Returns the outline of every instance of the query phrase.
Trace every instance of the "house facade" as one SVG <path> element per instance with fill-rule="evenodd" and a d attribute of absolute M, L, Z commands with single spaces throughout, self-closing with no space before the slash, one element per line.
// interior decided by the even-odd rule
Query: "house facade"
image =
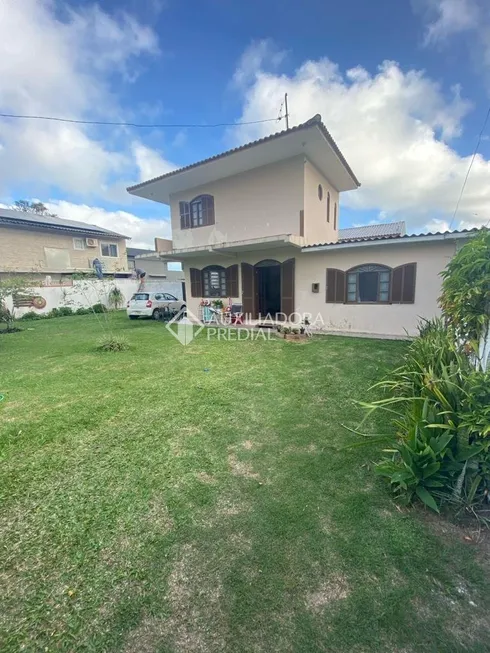
<path fill-rule="evenodd" d="M 80 272 L 93 271 L 93 259 L 98 258 L 101 262 L 104 273 L 111 274 L 119 273 L 123 276 L 127 276 L 128 272 L 126 249 L 126 236 L 92 225 L 55 217 L 0 208 L 0 274 L 23 273 L 40 277 L 49 277 L 52 281 L 61 280 L 65 276 Z"/>
<path fill-rule="evenodd" d="M 440 273 L 454 254 L 459 243 L 471 236 L 469 232 L 421 235 L 406 235 L 403 223 L 340 230 L 340 197 L 342 192 L 353 191 L 361 185 L 318 115 L 301 125 L 129 188 L 134 195 L 171 205 L 172 243 L 159 255 L 167 260 L 178 260 L 184 263 L 188 309 L 196 316 L 203 300 L 221 299 L 225 302 L 242 305 L 243 312 L 252 320 L 266 318 L 297 321 L 306 315 L 324 330 L 373 335 L 403 336 L 414 333 L 420 317 L 430 318 L 438 313 L 437 301 L 441 285 Z"/>

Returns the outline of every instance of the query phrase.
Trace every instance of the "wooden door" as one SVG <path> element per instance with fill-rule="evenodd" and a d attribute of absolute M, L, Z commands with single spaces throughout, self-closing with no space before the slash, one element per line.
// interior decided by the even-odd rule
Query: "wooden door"
<path fill-rule="evenodd" d="M 294 292 L 295 270 L 295 259 L 293 258 L 284 261 L 281 265 L 281 312 L 288 316 L 294 312 Z"/>
<path fill-rule="evenodd" d="M 242 303 L 243 307 L 242 309 L 244 314 L 254 319 L 256 315 L 255 281 L 254 266 L 247 263 L 241 263 L 242 277 Z"/>

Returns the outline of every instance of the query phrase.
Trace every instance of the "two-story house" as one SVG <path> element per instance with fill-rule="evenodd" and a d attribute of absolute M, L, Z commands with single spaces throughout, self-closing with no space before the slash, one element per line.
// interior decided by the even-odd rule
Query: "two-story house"
<path fill-rule="evenodd" d="M 0 208 L 0 273 L 28 273 L 30 277 L 36 276 L 42 279 L 48 277 L 53 283 L 62 281 L 64 276 L 93 270 L 93 261 L 97 258 L 101 262 L 104 273 L 128 275 L 126 248 L 126 236 L 92 225 L 57 217 Z"/>
<path fill-rule="evenodd" d="M 310 315 L 315 319 L 320 315 L 326 330 L 398 336 L 415 332 L 420 317 L 431 317 L 438 313 L 437 301 L 441 284 L 440 273 L 454 254 L 458 243 L 469 237 L 469 231 L 406 236 L 403 222 L 340 230 L 340 193 L 357 189 L 361 185 L 318 115 L 303 124 L 130 187 L 128 191 L 135 195 L 170 205 L 173 243 L 161 257 L 184 262 L 188 308 L 196 316 L 202 299 L 222 298 L 241 305 L 251 320 L 269 315 L 281 319 Z"/>

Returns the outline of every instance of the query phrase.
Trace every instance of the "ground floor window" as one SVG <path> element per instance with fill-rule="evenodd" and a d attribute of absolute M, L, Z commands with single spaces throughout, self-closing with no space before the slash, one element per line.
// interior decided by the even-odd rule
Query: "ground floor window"
<path fill-rule="evenodd" d="M 218 297 L 227 297 L 226 278 L 226 269 L 220 266 L 210 266 L 202 270 L 203 290 L 203 297 L 209 298 Z"/>
<path fill-rule="evenodd" d="M 388 303 L 390 296 L 390 288 L 391 270 L 385 266 L 373 265 L 364 265 L 352 269 L 347 272 L 347 302 L 352 303 Z"/>

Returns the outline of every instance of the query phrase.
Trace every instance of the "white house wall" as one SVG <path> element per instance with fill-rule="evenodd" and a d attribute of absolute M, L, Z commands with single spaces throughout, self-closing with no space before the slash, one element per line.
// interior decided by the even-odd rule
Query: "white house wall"
<path fill-rule="evenodd" d="M 396 336 L 415 335 L 419 318 L 431 318 L 439 314 L 438 301 L 441 290 L 441 272 L 455 253 L 454 243 L 447 242 L 366 246 L 345 250 L 304 253 L 294 247 L 246 252 L 235 257 L 212 255 L 184 261 L 188 309 L 198 316 L 200 298 L 190 298 L 190 287 L 189 268 L 193 267 L 202 269 L 208 265 L 220 265 L 224 267 L 245 262 L 253 264 L 265 259 L 272 259 L 282 262 L 290 258 L 295 257 L 295 310 L 300 314 L 322 315 L 325 330 L 363 334 Z M 382 264 L 393 267 L 412 262 L 417 262 L 415 300 L 414 304 L 340 304 L 326 303 L 326 267 L 332 267 L 346 271 L 352 267 L 364 264 Z M 239 297 L 232 298 L 234 303 L 241 303 L 242 282 L 240 269 L 239 274 Z M 319 293 L 312 292 L 312 283 L 320 283 Z"/>

